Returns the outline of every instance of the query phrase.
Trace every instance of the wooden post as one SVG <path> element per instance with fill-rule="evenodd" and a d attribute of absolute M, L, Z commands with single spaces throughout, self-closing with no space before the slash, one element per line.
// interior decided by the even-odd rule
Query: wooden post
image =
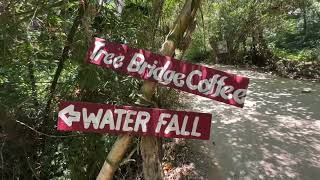
<path fill-rule="evenodd" d="M 114 174 L 116 170 L 117 170 L 120 163 L 123 158 L 124 155 L 127 151 L 131 144 L 132 140 L 133 137 L 128 135 L 121 135 L 123 136 L 119 136 L 116 141 L 108 155 L 98 175 L 97 180 L 112 180 Z"/>
<path fill-rule="evenodd" d="M 172 29 L 167 36 L 165 42 L 164 42 L 160 51 L 160 54 L 169 56 L 173 55 L 175 50 L 182 38 L 189 25 L 193 22 L 198 8 L 199 8 L 201 0 L 186 0 L 182 10 L 181 11 L 174 24 Z M 163 172 L 161 166 L 161 159 L 162 155 L 161 148 L 161 139 L 154 137 L 141 137 L 141 141 L 140 145 L 143 162 L 143 171 L 145 180 L 159 180 L 163 179 Z M 118 138 L 108 155 L 106 160 L 97 178 L 99 180 L 109 180 L 113 178 L 114 173 L 128 148 L 132 142 L 132 137 L 125 135 Z M 153 98 L 155 93 L 156 87 L 156 83 L 147 81 L 145 81 L 142 86 L 141 90 L 142 94 L 141 99 L 147 102 L 149 102 L 150 106 L 157 106 Z"/>
<path fill-rule="evenodd" d="M 164 42 L 160 51 L 160 54 L 169 56 L 173 55 L 176 48 L 183 37 L 185 32 L 192 23 L 194 19 L 196 12 L 200 5 L 201 0 L 187 0 L 180 14 L 176 20 L 174 25 L 172 29 L 167 36 L 166 41 Z M 162 143 L 160 138 L 152 137 L 142 137 L 141 140 L 140 147 L 143 160 L 143 171 L 145 180 L 159 180 L 163 179 L 163 172 L 161 167 L 162 153 Z M 148 101 L 152 102 L 156 87 L 157 83 L 145 81 L 142 87 L 143 98 L 148 100 Z"/>

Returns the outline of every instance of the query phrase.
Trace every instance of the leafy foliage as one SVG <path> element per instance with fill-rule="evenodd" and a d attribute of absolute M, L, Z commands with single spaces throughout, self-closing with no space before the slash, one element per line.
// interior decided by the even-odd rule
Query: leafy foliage
<path fill-rule="evenodd" d="M 84 60 L 89 43 L 95 35 L 111 41 L 128 44 L 132 47 L 147 49 L 156 52 L 165 38 L 178 11 L 183 6 L 183 1 L 166 0 L 162 8 L 156 6 L 159 1 L 131 0 L 124 1 L 125 5 L 115 1 L 89 1 L 73 34 L 71 30 L 79 14 L 79 10 L 87 1 L 64 0 L 56 1 L 39 1 L 33 0 L 23 1 L 5 0 L 0 2 L 0 113 L 1 166 L 2 179 L 18 178 L 53 179 L 94 179 L 103 163 L 104 157 L 116 138 L 110 135 L 71 133 L 56 132 L 57 103 L 61 100 L 82 101 L 123 105 L 131 105 L 136 102 L 141 84 L 139 80 L 89 65 Z M 234 64 L 252 64 L 260 66 L 271 66 L 281 72 L 288 72 L 295 76 L 320 77 L 318 68 L 320 55 L 320 3 L 315 0 L 277 0 L 273 1 L 261 0 L 226 0 L 224 1 L 206 1 L 197 15 L 196 28 L 191 38 L 178 44 L 183 56 L 185 48 L 191 43 L 185 57 L 195 62 L 203 61 Z M 159 86 L 157 92 L 158 102 L 161 106 L 170 107 L 177 105 L 178 92 Z M 129 168 L 130 163 L 123 166 L 115 177 L 125 179 L 132 175 L 124 172 L 136 173 L 140 177 L 139 167 Z M 44 111 L 51 96 L 53 97 L 49 112 Z M 67 51 L 63 60 L 63 53 L 69 46 L 71 51 Z M 62 66 L 61 75 L 55 72 Z M 51 88 L 53 83 L 57 84 L 53 92 Z M 135 153 L 136 162 L 141 161 Z M 68 44 L 70 38 L 73 44 Z M 57 82 L 54 75 L 58 75 Z"/>
<path fill-rule="evenodd" d="M 147 1 L 126 1 L 126 8 L 120 14 L 117 10 L 117 3 L 113 1 L 105 1 L 102 5 L 94 1 L 90 1 L 81 19 L 80 25 L 72 35 L 70 30 L 78 15 L 78 8 L 85 5 L 73 0 L 65 1 L 16 1 L 6 0 L 0 3 L 0 114 L 1 121 L 0 128 L 0 137 L 2 145 L 1 153 L 2 161 L 2 178 L 7 179 L 14 177 L 18 178 L 55 179 L 95 179 L 105 159 L 104 158 L 115 140 L 114 136 L 108 135 L 73 133 L 61 133 L 56 130 L 57 104 L 60 100 L 83 101 L 123 105 L 133 105 L 136 100 L 141 83 L 139 80 L 90 65 L 84 62 L 88 45 L 94 36 L 105 38 L 111 41 L 128 44 L 132 47 L 136 47 L 154 50 L 159 46 L 163 36 L 158 30 L 153 11 L 152 3 Z M 57 69 L 61 63 L 63 50 L 68 46 L 72 47 L 63 64 L 62 72 L 59 76 L 54 93 L 50 91 Z M 167 101 L 162 100 L 162 104 L 169 104 L 176 102 L 177 96 L 170 96 L 166 93 Z M 45 114 L 45 109 L 49 96 L 53 94 L 53 99 L 49 114 Z M 117 177 L 124 179 L 135 174 L 117 175 Z M 66 44 L 70 36 L 74 36 L 72 44 Z M 131 171 L 139 176 L 139 167 Z M 120 167 L 128 170 L 130 163 Z M 159 92 L 168 92 L 164 88 L 160 88 Z"/>
<path fill-rule="evenodd" d="M 263 66 L 273 64 L 279 60 L 283 59 L 303 61 L 319 61 L 319 52 L 320 44 L 319 27 L 320 23 L 319 14 L 320 10 L 319 2 L 314 0 L 300 0 L 296 1 L 286 0 L 267 1 L 245 0 L 236 1 L 230 0 L 225 1 L 207 1 L 203 8 L 204 23 L 199 15 L 197 23 L 199 27 L 195 32 L 191 47 L 188 52 L 187 57 L 198 61 L 205 60 L 193 55 L 201 52 L 206 54 L 205 49 L 210 45 L 212 53 L 211 61 L 216 62 L 234 64 L 244 64 L 248 63 Z M 218 46 L 225 41 L 227 52 L 222 53 L 218 51 Z"/>

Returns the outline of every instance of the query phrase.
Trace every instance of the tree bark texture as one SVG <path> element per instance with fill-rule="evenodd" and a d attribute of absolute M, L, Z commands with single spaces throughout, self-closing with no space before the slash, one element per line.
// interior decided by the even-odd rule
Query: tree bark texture
<path fill-rule="evenodd" d="M 97 180 L 112 180 L 114 174 L 128 149 L 131 146 L 132 142 L 132 136 L 124 135 L 120 136 L 119 136 L 116 141 L 108 155 L 98 175 Z"/>
<path fill-rule="evenodd" d="M 151 43 L 151 47 L 154 48 L 155 48 L 155 44 L 156 44 L 155 40 L 157 31 L 158 31 L 158 27 L 161 15 L 162 15 L 162 12 L 164 4 L 164 0 L 154 0 L 153 2 L 152 9 L 153 14 L 152 12 L 153 25 L 154 29 L 153 27 L 151 37 L 152 38 Z"/>

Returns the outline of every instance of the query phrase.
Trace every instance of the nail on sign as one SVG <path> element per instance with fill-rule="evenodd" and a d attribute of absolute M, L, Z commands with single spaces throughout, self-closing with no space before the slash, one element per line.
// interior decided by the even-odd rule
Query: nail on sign
<path fill-rule="evenodd" d="M 205 97 L 239 107 L 243 107 L 246 95 L 249 80 L 248 78 L 239 76 L 214 69 L 178 60 L 168 56 L 164 56 L 156 54 L 140 49 L 131 48 L 126 45 L 116 43 L 108 42 L 102 39 L 96 37 L 89 49 L 87 58 L 89 63 L 94 64 L 136 77 L 155 82 L 180 90 Z"/>
<path fill-rule="evenodd" d="M 78 102 L 60 102 L 59 106 L 58 121 L 58 130 L 65 131 L 80 131 L 87 132 L 110 133 L 135 134 L 172 138 L 184 138 L 208 140 L 210 136 L 211 122 L 211 114 L 190 112 L 176 111 L 152 108 L 142 108 L 127 106 L 118 106 L 102 104 L 98 104 Z"/>

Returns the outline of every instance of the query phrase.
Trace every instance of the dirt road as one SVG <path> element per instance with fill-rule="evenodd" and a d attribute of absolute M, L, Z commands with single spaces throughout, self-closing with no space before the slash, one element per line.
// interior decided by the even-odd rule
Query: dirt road
<path fill-rule="evenodd" d="M 286 180 L 291 179 L 312 180 L 316 180 L 320 179 L 320 84 L 315 82 L 292 80 L 278 77 L 271 75 L 243 69 L 236 69 L 230 66 L 220 66 L 216 68 L 237 74 L 241 74 L 250 78 L 249 90 L 244 109 L 229 106 L 206 98 L 189 94 L 185 94 L 185 98 L 188 103 L 186 109 L 194 111 L 213 113 L 211 140 L 207 142 L 189 141 L 191 147 L 195 154 L 202 156 L 203 162 L 196 163 L 200 169 L 207 176 L 203 179 L 213 179 L 217 169 L 227 179 L 237 180 L 280 179 Z M 310 93 L 302 92 L 304 88 L 312 88 Z M 214 140 L 215 145 L 211 144 Z"/>

